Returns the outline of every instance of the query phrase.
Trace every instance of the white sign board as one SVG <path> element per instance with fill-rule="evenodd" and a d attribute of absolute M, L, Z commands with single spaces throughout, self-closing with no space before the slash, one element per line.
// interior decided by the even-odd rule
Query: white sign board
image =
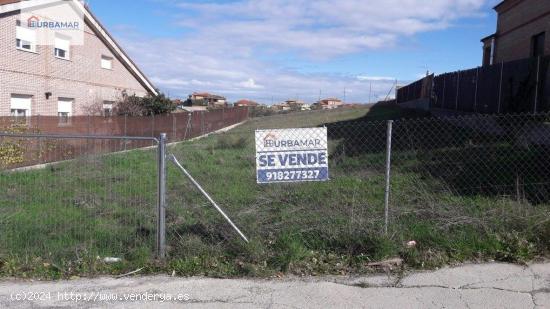
<path fill-rule="evenodd" d="M 267 183 L 293 182 L 312 181 L 329 181 L 327 141 L 327 128 L 301 128 L 299 129 L 287 129 L 257 130 L 255 134 L 256 150 L 257 183 Z"/>

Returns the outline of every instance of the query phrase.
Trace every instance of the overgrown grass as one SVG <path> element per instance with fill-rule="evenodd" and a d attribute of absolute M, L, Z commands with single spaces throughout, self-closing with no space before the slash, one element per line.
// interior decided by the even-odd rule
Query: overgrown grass
<path fill-rule="evenodd" d="M 384 122 L 375 122 L 391 118 L 423 116 L 389 107 L 301 113 L 255 119 L 227 133 L 173 146 L 169 149 L 204 187 L 251 240 L 249 244 L 243 243 L 229 226 L 178 170 L 171 165 L 168 170 L 167 227 L 168 260 L 154 261 L 156 186 L 156 163 L 154 151 L 133 151 L 59 164 L 47 169 L 13 173 L 0 173 L 0 186 L 6 190 L 0 196 L 0 272 L 4 275 L 54 278 L 107 273 L 117 274 L 143 267 L 142 273 L 175 272 L 179 275 L 236 276 L 269 276 L 281 272 L 300 274 L 337 274 L 370 272 L 367 263 L 398 256 L 403 258 L 408 266 L 428 268 L 461 261 L 494 259 L 503 261 L 522 262 L 546 254 L 550 245 L 550 207 L 546 204 L 532 205 L 524 201 L 490 195 L 464 194 L 446 190 L 445 178 L 431 177 L 415 168 L 422 163 L 416 155 L 397 156 L 393 174 L 389 234 L 384 235 Z M 254 129 L 324 126 L 329 127 L 331 180 L 327 182 L 261 185 L 255 183 Z M 104 264 L 103 257 L 122 257 L 122 263 Z M 356 147 L 359 142 L 374 145 L 369 151 Z M 413 239 L 419 244 L 411 249 L 403 244 Z"/>

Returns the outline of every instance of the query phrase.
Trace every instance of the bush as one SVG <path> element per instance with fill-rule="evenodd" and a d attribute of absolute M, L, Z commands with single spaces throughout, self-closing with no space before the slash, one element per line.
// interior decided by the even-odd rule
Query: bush
<path fill-rule="evenodd" d="M 171 112 L 176 109 L 176 104 L 162 93 L 156 96 L 148 95 L 142 98 L 135 95 L 128 95 L 125 91 L 122 94 L 122 99 L 115 103 L 114 109 L 114 113 L 118 115 L 141 116 L 146 116 L 170 113 Z"/>
<path fill-rule="evenodd" d="M 0 143 L 0 167 L 5 167 L 17 164 L 23 163 L 25 159 L 26 147 L 23 140 L 5 140 Z M 39 133 L 32 130 L 28 129 L 25 124 L 13 123 L 7 128 L 0 130 L 9 133 L 17 133 L 21 134 L 26 133 Z"/>

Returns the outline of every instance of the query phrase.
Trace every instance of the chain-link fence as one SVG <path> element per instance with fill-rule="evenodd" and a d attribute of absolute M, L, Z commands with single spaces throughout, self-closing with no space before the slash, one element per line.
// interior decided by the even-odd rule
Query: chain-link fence
<path fill-rule="evenodd" d="M 35 273 L 45 273 L 56 272 L 69 275 L 75 273 L 92 271 L 112 258 L 147 259 L 154 257 L 157 210 L 157 158 L 156 149 L 128 151 L 124 149 L 156 145 L 156 138 L 80 136 L 30 135 L 0 133 L 0 259 L 0 264 L 5 263 L 11 266 L 15 275 L 21 275 L 39 268 Z M 27 160 L 43 161 L 52 163 L 12 169 Z"/>
<path fill-rule="evenodd" d="M 232 131 L 205 139 L 172 147 L 169 151 L 174 154 L 212 197 L 223 207 L 251 240 L 252 245 L 243 247 L 237 234 L 210 204 L 178 170 L 169 169 L 167 224 L 168 254 L 171 258 L 190 256 L 209 264 L 197 257 L 220 261 L 212 257 L 224 257 L 226 261 L 236 258 L 256 265 L 262 261 L 288 268 L 296 254 L 307 256 L 330 252 L 340 256 L 362 257 L 367 261 L 402 253 L 401 244 L 414 239 L 419 240 L 425 250 L 446 250 L 446 255 L 457 256 L 464 242 L 479 239 L 472 252 L 497 249 L 505 240 L 498 238 L 493 249 L 484 248 L 482 239 L 529 229 L 544 223 L 549 213 L 550 184 L 548 160 L 550 149 L 548 115 L 473 116 L 450 118 L 428 118 L 388 121 L 363 119 L 336 121 L 327 113 L 308 113 L 295 118 L 271 117 L 252 121 Z M 325 182 L 310 182 L 257 184 L 254 131 L 260 129 L 302 128 L 327 127 L 330 180 Z M 439 247 L 444 239 L 449 241 L 444 249 Z"/>
<path fill-rule="evenodd" d="M 274 270 L 297 270 L 301 273 L 341 273 L 379 259 L 400 255 L 410 263 L 482 257 L 503 258 L 545 250 L 550 242 L 550 227 L 547 219 L 550 212 L 550 168 L 547 163 L 550 152 L 550 115 L 470 116 L 466 117 L 383 120 L 396 116 L 371 109 L 357 109 L 298 113 L 253 119 L 227 132 L 169 146 L 160 158 L 156 149 L 107 154 L 99 150 L 90 155 L 82 151 L 77 159 L 51 165 L 38 169 L 0 172 L 0 186 L 5 189 L 0 196 L 1 213 L 0 256 L 59 258 L 74 261 L 90 255 L 122 257 L 126 261 L 145 261 L 165 251 L 169 267 L 183 274 L 260 274 Z M 287 128 L 291 138 L 295 128 L 326 128 L 330 180 L 258 184 L 255 131 Z M 124 137 L 107 140 L 79 139 L 79 146 L 53 138 L 41 137 L 56 146 L 61 159 L 64 150 L 96 143 L 95 149 L 112 149 L 112 142 L 123 152 Z M 245 243 L 208 198 L 221 207 L 251 242 Z M 293 160 L 297 163 L 325 159 L 283 155 L 276 160 Z M 175 165 L 168 160 L 173 154 L 204 192 Z M 412 239 L 419 244 L 413 249 L 404 249 L 403 244 Z M 5 136 L 0 142 L 2 148 L 18 138 Z M 294 180 L 315 180 L 307 174 Z M 323 140 L 325 136 L 311 136 L 312 140 Z M 155 242 L 163 249 L 155 252 Z M 165 164 L 167 173 L 159 174 Z M 166 161 L 161 165 L 158 160 L 165 157 Z"/>
<path fill-rule="evenodd" d="M 162 133 L 166 133 L 169 142 L 176 142 L 193 138 L 219 130 L 246 121 L 248 114 L 247 108 L 241 108 L 237 107 L 187 113 L 176 113 L 163 115 L 141 116 L 113 116 L 109 117 L 97 116 L 79 116 L 69 117 L 45 116 L 19 117 L 0 117 L 0 132 L 11 133 L 44 135 L 119 136 L 147 137 L 156 138 Z M 19 152 L 23 154 L 15 159 L 11 158 L 9 162 L 2 162 L 2 156 L 0 152 L 0 164 L 7 168 L 22 167 L 68 159 L 77 158 L 84 155 L 102 152 L 115 152 L 121 149 L 126 150 L 134 149 L 154 145 L 149 141 L 138 141 L 130 139 L 105 143 L 98 149 L 93 148 L 99 146 L 84 139 L 74 140 L 69 143 L 65 142 L 63 153 L 57 152 L 55 143 L 38 137 L 31 140 L 19 140 L 16 144 L 12 144 L 11 152 Z"/>

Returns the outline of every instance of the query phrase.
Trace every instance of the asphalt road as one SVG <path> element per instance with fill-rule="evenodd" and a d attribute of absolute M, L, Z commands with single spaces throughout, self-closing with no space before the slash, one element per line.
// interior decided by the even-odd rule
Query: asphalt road
<path fill-rule="evenodd" d="M 165 276 L 144 277 L 140 276 L 118 279 L 113 278 L 81 279 L 53 282 L 10 280 L 0 280 L 0 308 L 169 308 L 180 307 L 203 308 L 550 308 L 550 263 L 525 266 L 492 263 L 479 265 L 466 265 L 454 268 L 445 268 L 431 272 L 410 273 L 402 277 L 392 276 L 296 278 L 264 280 L 242 280 L 195 278 L 181 278 Z"/>

